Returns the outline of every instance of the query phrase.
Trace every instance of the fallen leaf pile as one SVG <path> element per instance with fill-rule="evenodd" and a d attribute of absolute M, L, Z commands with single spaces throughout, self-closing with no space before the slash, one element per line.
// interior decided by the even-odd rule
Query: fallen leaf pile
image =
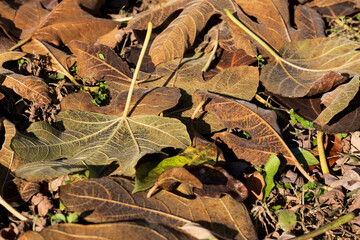
<path fill-rule="evenodd" d="M 360 44 L 356 32 L 360 27 L 360 3 L 355 0 L 304 1 L 280 0 L 177 0 L 173 1 L 35 0 L 0 0 L 0 164 L 1 177 L 0 204 L 10 211 L 0 217 L 0 239 L 85 239 L 94 238 L 115 239 L 287 239 L 312 231 L 342 215 L 357 213 L 359 209 L 359 148 L 358 140 L 360 101 Z M 360 217 L 356 215 L 350 222 L 337 229 L 330 229 L 318 239 L 360 236 Z M 149 46 L 141 63 L 136 63 L 141 56 L 149 21 L 153 28 Z M 319 138 L 324 131 L 327 135 L 323 143 Z M 324 162 L 330 166 L 330 172 L 324 171 Z M 336 32 L 337 38 L 329 37 L 331 31 Z M 342 37 L 342 31 L 355 35 Z"/>

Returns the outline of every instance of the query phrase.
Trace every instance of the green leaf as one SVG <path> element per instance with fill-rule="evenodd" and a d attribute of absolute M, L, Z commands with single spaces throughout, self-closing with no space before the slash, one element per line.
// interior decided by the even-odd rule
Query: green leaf
<path fill-rule="evenodd" d="M 166 147 L 185 148 L 191 143 L 185 125 L 176 119 L 147 115 L 140 115 L 128 118 L 125 122 L 122 117 L 89 112 L 73 111 L 64 111 L 57 116 L 57 129 L 44 122 L 34 122 L 24 134 L 17 133 L 12 142 L 11 146 L 15 153 L 29 163 L 17 169 L 15 174 L 21 178 L 32 179 L 45 179 L 52 178 L 78 171 L 88 169 L 95 174 L 99 174 L 111 163 L 115 161 L 119 164 L 123 175 L 132 176 L 135 172 L 134 168 L 140 158 L 149 153 L 155 153 Z"/>
<path fill-rule="evenodd" d="M 285 232 L 289 232 L 296 227 L 296 221 L 297 220 L 295 212 L 285 209 L 279 211 L 279 215 L 278 220 L 280 226 Z"/>
<path fill-rule="evenodd" d="M 205 163 L 214 164 L 217 159 L 217 154 L 216 145 L 212 144 L 213 145 L 198 145 L 195 147 L 189 147 L 185 149 L 182 153 L 176 156 L 164 159 L 159 163 L 150 162 L 146 162 L 142 164 L 137 168 L 135 180 L 135 186 L 133 192 L 134 193 L 145 190 L 152 187 L 155 183 L 157 179 L 162 173 L 171 168 L 176 167 L 182 167 L 186 165 L 199 165 Z"/>
<path fill-rule="evenodd" d="M 338 138 L 342 139 L 348 136 L 348 134 L 346 133 L 340 133 L 336 135 Z"/>
<path fill-rule="evenodd" d="M 294 155 L 297 159 L 301 165 L 305 165 L 309 166 L 319 164 L 319 162 L 317 158 L 310 152 L 306 150 L 299 148 L 292 148 L 291 150 Z"/>
<path fill-rule="evenodd" d="M 275 155 L 271 155 L 268 160 L 264 168 L 264 174 L 263 174 L 265 182 L 264 195 L 263 201 L 267 201 L 266 200 L 274 186 L 275 186 L 274 179 L 274 177 L 278 170 L 281 162 L 280 163 L 280 159 Z"/>
<path fill-rule="evenodd" d="M 67 217 L 66 216 L 67 223 L 74 223 L 78 222 L 78 215 L 75 213 L 69 213 Z"/>
<path fill-rule="evenodd" d="M 358 92 L 360 83 L 359 79 L 359 75 L 355 75 L 350 82 L 346 84 L 342 90 L 334 97 L 334 99 L 328 107 L 323 110 L 320 114 L 314 121 L 316 123 L 322 126 L 323 126 L 329 122 L 334 116 L 342 111 L 348 106 L 350 102 L 355 96 Z"/>
<path fill-rule="evenodd" d="M 99 53 L 98 56 L 101 60 L 105 60 L 105 56 L 101 53 Z"/>

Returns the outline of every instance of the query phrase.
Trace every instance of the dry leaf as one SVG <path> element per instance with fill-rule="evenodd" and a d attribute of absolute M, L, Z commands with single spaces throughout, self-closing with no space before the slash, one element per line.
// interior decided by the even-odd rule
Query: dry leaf
<path fill-rule="evenodd" d="M 97 46 L 91 45 L 77 41 L 72 41 L 69 45 L 70 50 L 77 56 L 78 75 L 85 79 L 100 81 L 106 81 L 109 87 L 113 86 L 113 96 L 116 96 L 116 92 L 117 93 L 124 90 L 128 90 L 130 83 L 132 74 L 127 63 L 120 58 L 113 50 L 106 46 L 100 45 Z"/>
<path fill-rule="evenodd" d="M 161 87 L 163 88 L 145 89 L 134 89 L 130 107 L 130 116 L 149 114 L 150 115 L 157 115 L 164 111 L 173 107 L 177 104 L 181 95 L 179 89 L 175 88 L 169 88 Z M 92 98 L 90 94 L 86 92 L 80 92 L 71 94 L 65 97 L 61 103 L 61 110 L 71 110 L 88 111 L 112 115 L 122 115 L 124 109 L 128 91 L 123 91 L 113 98 L 110 104 L 106 106 L 98 107 L 92 102 Z"/>
<path fill-rule="evenodd" d="M 37 213 L 38 213 L 40 217 L 44 217 L 53 206 L 53 205 L 48 197 L 43 195 L 42 193 L 39 193 L 32 197 L 32 204 L 36 206 L 37 208 Z"/>
<path fill-rule="evenodd" d="M 54 8 L 51 12 L 43 8 L 39 2 L 28 2 L 20 6 L 16 11 L 16 15 L 8 20 L 13 20 L 16 27 L 22 30 L 21 39 L 24 39 L 30 37 L 41 40 L 46 41 L 58 46 L 62 43 L 67 44 L 72 40 L 77 40 L 89 43 L 95 43 L 98 37 L 113 30 L 119 23 L 106 19 L 97 18 L 92 15 L 83 9 L 82 9 L 81 5 L 89 11 L 96 10 L 98 6 L 99 1 L 95 0 L 89 0 L 85 1 L 81 0 L 64 0 Z"/>
<path fill-rule="evenodd" d="M 347 78 L 342 76 L 341 74 L 353 76 L 360 72 L 360 64 L 358 58 L 360 54 L 357 50 L 360 46 L 360 43 L 344 39 L 320 38 L 287 43 L 280 49 L 279 53 L 282 58 L 276 60 L 266 65 L 262 68 L 260 79 L 267 90 L 274 94 L 278 94 L 285 97 L 296 97 L 313 96 L 317 94 L 329 91 L 334 87 L 344 82 Z"/>
<path fill-rule="evenodd" d="M 5 86 L 12 89 L 16 93 L 21 96 L 31 101 L 35 101 L 41 104 L 48 104 L 52 101 L 49 95 L 49 88 L 47 84 L 40 78 L 35 76 L 26 76 L 19 74 L 13 72 L 4 68 L 0 67 L 0 85 Z M 27 53 L 17 52 L 5 52 L 0 54 L 0 66 L 7 61 L 20 59 L 22 57 Z"/>
<path fill-rule="evenodd" d="M 314 121 L 314 123 L 316 123 L 322 126 L 323 126 L 329 122 L 334 116 L 344 110 L 349 104 L 354 97 L 355 97 L 359 90 L 360 81 L 359 80 L 359 75 L 357 75 L 353 77 L 353 79 L 348 83 L 347 83 L 345 87 L 339 92 L 330 105 L 326 107 Z"/>
<path fill-rule="evenodd" d="M 226 69 L 243 65 L 249 65 L 255 62 L 256 60 L 257 59 L 246 54 L 244 50 L 238 50 L 233 52 L 225 51 L 221 51 L 220 53 L 212 63 L 210 66 L 209 70 L 207 72 L 203 73 L 203 76 L 206 81 L 210 79 Z"/>
<path fill-rule="evenodd" d="M 196 91 L 195 96 L 198 102 L 202 99 L 208 99 L 209 103 L 205 106 L 205 110 L 216 115 L 219 122 L 226 128 L 233 131 L 231 132 L 233 133 L 225 132 L 216 133 L 213 137 L 218 139 L 234 152 L 237 158 L 246 160 L 256 166 L 265 164 L 272 154 L 278 155 L 279 154 L 287 160 L 289 164 L 293 164 L 296 159 L 279 134 L 278 128 L 276 124 L 276 114 L 269 110 L 262 109 L 244 101 L 236 101 L 214 94 L 200 91 Z M 250 135 L 250 139 L 247 139 L 237 136 L 237 129 L 245 132 Z"/>
<path fill-rule="evenodd" d="M 57 62 L 51 57 L 50 56 L 49 51 L 54 56 L 67 71 L 72 66 L 73 66 L 76 61 L 76 58 L 56 48 L 51 45 L 46 43 L 46 42 L 35 39 L 33 39 L 33 40 L 21 47 L 23 51 L 31 54 L 38 55 L 49 58 L 51 61 L 51 66 L 49 66 L 55 70 L 53 71 L 56 71 L 65 75 L 66 74 L 63 70 L 61 66 L 59 66 Z"/>
<path fill-rule="evenodd" d="M 123 175 L 132 176 L 135 172 L 134 168 L 140 158 L 149 153 L 156 153 L 167 147 L 184 148 L 191 144 L 185 125 L 178 120 L 169 118 L 150 115 L 140 115 L 126 118 L 127 122 L 122 116 L 113 116 L 90 112 L 72 111 L 65 111 L 58 114 L 56 128 L 45 122 L 35 122 L 28 128 L 26 133 L 17 133 L 13 139 L 11 146 L 15 153 L 30 163 L 22 166 L 15 171 L 16 176 L 30 180 L 40 180 L 53 178 L 82 170 L 89 169 L 95 176 L 100 174 L 110 163 L 115 162 L 120 166 Z"/>
<path fill-rule="evenodd" d="M 312 7 L 318 11 L 323 17 L 332 18 L 337 18 L 343 16 L 347 16 L 351 15 L 357 11 L 360 7 L 360 2 L 357 0 L 314 0 L 307 3 L 305 4 L 308 6 Z"/>
<path fill-rule="evenodd" d="M 192 237 L 177 229 L 170 229 L 160 225 L 145 223 L 138 221 L 133 222 L 125 222 L 102 224 L 85 225 L 79 224 L 58 224 L 44 228 L 40 233 L 32 231 L 29 231 L 20 236 L 19 240 L 62 240 L 69 239 L 69 237 L 75 238 L 79 240 L 99 239 L 104 240 L 141 240 L 145 239 L 158 240 L 165 240 L 163 239 L 176 240 L 180 239 L 189 240 L 196 240 Z"/>
<path fill-rule="evenodd" d="M 212 233 L 221 238 L 236 239 L 257 239 L 255 230 L 245 206 L 237 202 L 229 196 L 225 196 L 219 199 L 203 199 L 198 197 L 194 199 L 187 199 L 165 191 L 161 191 L 148 200 L 143 192 L 130 195 L 133 186 L 129 181 L 122 178 L 102 178 L 75 182 L 61 187 L 60 190 L 60 200 L 68 209 L 74 211 L 80 215 L 86 213 L 85 220 L 93 222 L 108 222 L 128 220 L 144 220 L 151 223 L 168 226 L 173 228 L 182 227 L 187 223 L 194 222 L 200 223 L 202 227 L 209 229 Z"/>
<path fill-rule="evenodd" d="M 296 6 L 294 12 L 294 22 L 297 28 L 294 28 L 289 10 L 289 4 L 287 0 L 255 0 L 251 1 L 245 0 L 234 0 L 241 7 L 237 9 L 237 18 L 241 21 L 250 29 L 263 39 L 275 49 L 278 50 L 287 42 L 295 41 L 305 39 L 310 39 L 314 38 L 325 37 L 324 30 L 324 23 L 320 16 L 312 9 L 306 6 Z M 244 39 L 249 39 L 249 36 L 237 27 L 227 21 L 232 30 L 234 36 Z M 267 55 L 267 53 L 262 51 L 262 47 L 260 47 L 262 56 Z M 256 21 L 251 20 L 255 17 Z"/>
<path fill-rule="evenodd" d="M 314 124 L 315 129 L 325 132 L 330 133 L 343 133 L 357 131 L 360 127 L 360 121 L 356 120 L 360 117 L 360 109 L 359 105 L 360 101 L 360 93 L 358 93 L 350 103 L 348 107 L 340 113 L 335 116 L 329 123 L 323 126 L 317 125 L 319 124 Z M 314 121 L 322 111 L 321 102 L 320 97 L 306 98 L 287 98 L 276 95 L 272 95 L 272 100 L 289 109 L 294 109 L 295 113 L 309 121 Z"/>
<path fill-rule="evenodd" d="M 218 14 L 223 15 L 223 9 L 226 8 L 235 11 L 235 3 L 231 0 L 219 1 L 221 0 L 180 0 L 167 5 L 159 9 L 144 12 L 135 16 L 129 23 L 128 28 L 138 30 L 142 30 L 146 29 L 147 22 L 151 21 L 155 27 L 161 25 L 174 11 L 183 10 L 178 17 L 160 34 L 156 37 L 152 44 L 149 52 L 155 65 L 177 58 L 182 57 L 185 52 L 194 42 L 197 35 L 206 25 L 208 21 L 213 15 Z"/>

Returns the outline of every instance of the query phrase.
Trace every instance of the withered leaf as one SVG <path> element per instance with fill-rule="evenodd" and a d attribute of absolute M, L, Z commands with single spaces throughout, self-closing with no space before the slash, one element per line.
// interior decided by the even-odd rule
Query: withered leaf
<path fill-rule="evenodd" d="M 294 164 L 296 160 L 292 153 L 281 137 L 278 130 L 276 130 L 276 116 L 274 112 L 249 105 L 249 103 L 236 101 L 215 94 L 199 91 L 197 91 L 194 95 L 198 102 L 202 99 L 209 99 L 209 103 L 205 106 L 205 110 L 216 115 L 217 119 L 224 127 L 232 130 L 232 133 L 224 132 L 216 133 L 213 137 L 219 139 L 231 149 L 239 159 L 244 159 L 255 166 L 265 164 L 271 154 L 276 154 L 274 155 L 280 154 L 287 160 L 289 164 Z M 236 135 L 236 129 L 244 131 L 250 135 L 250 139 L 246 139 Z M 264 113 L 266 117 L 261 117 Z"/>
<path fill-rule="evenodd" d="M 244 184 L 240 181 L 236 179 L 232 176 L 225 170 L 219 167 L 214 167 L 208 166 L 202 165 L 204 166 L 192 166 L 188 168 L 188 171 L 199 179 L 204 187 L 201 188 L 194 186 L 194 193 L 200 197 L 211 198 L 220 198 L 224 194 L 228 194 L 238 201 L 242 201 L 246 199 L 248 195 L 248 191 Z"/>
<path fill-rule="evenodd" d="M 262 38 L 275 49 L 279 50 L 285 43 L 298 40 L 325 37 L 324 30 L 324 22 L 316 11 L 306 6 L 297 6 L 294 11 L 294 22 L 297 28 L 292 27 L 291 13 L 289 11 L 289 4 L 287 0 L 255 0 L 251 1 L 243 0 L 234 0 L 241 7 L 237 9 L 237 16 L 245 25 Z M 249 37 L 241 30 L 235 27 L 227 21 L 232 28 L 233 36 L 239 37 L 243 39 L 249 39 Z M 267 53 L 262 51 L 263 50 L 260 46 L 261 54 L 263 55 L 267 55 Z M 257 20 L 253 22 L 252 17 Z"/>
<path fill-rule="evenodd" d="M 174 85 L 179 88 L 185 90 L 190 96 L 198 89 L 220 93 L 236 97 L 241 99 L 250 100 L 255 96 L 258 85 L 258 67 L 246 66 L 243 65 L 227 68 L 222 71 L 208 81 L 204 81 L 202 78 L 201 71 L 208 59 L 208 56 L 193 55 L 193 57 L 183 58 L 179 67 L 179 61 L 178 59 L 167 62 L 157 66 L 156 70 L 153 75 L 154 81 L 143 83 L 145 84 L 140 84 L 148 87 L 161 86 L 170 86 Z"/>
<path fill-rule="evenodd" d="M 49 67 L 53 68 L 53 70 L 61 73 L 65 75 L 66 74 L 56 61 L 51 57 L 49 55 L 49 51 L 54 56 L 67 71 L 76 61 L 76 58 L 58 49 L 47 43 L 40 40 L 34 39 L 28 43 L 21 47 L 23 51 L 31 54 L 38 55 L 42 56 L 43 57 L 49 58 L 51 62 L 51 66 Z"/>
<path fill-rule="evenodd" d="M 49 88 L 47 84 L 40 78 L 35 76 L 26 76 L 19 74 L 13 72 L 7 69 L 0 67 L 0 85 L 10 88 L 16 93 L 21 96 L 31 101 L 35 101 L 42 104 L 48 104 L 52 101 L 49 95 Z M 0 66 L 2 66 L 4 62 L 12 60 L 16 60 L 26 55 L 26 53 L 18 52 L 5 52 L 0 54 Z"/>
<path fill-rule="evenodd" d="M 229 239 L 257 239 L 255 231 L 248 213 L 245 206 L 229 196 L 225 196 L 219 199 L 204 199 L 198 197 L 194 199 L 187 199 L 165 191 L 161 191 L 151 198 L 147 199 L 144 193 L 131 194 L 133 186 L 127 179 L 115 178 L 105 178 L 80 181 L 60 187 L 60 200 L 68 209 L 82 215 L 87 221 L 96 222 L 105 222 L 137 220 L 141 219 L 151 223 L 168 226 L 174 228 L 183 226 L 187 223 L 194 222 L 198 223 L 203 227 L 209 229 L 216 236 Z"/>
<path fill-rule="evenodd" d="M 10 146 L 12 138 L 14 137 L 16 133 L 16 129 L 14 125 L 12 123 L 5 119 L 0 119 L 1 120 L 0 125 L 0 130 L 4 129 L 5 131 L 4 142 L 0 150 L 0 164 L 9 170 L 15 170 L 19 163 L 19 159 L 15 154 L 11 148 Z M 2 178 L 6 176 L 6 173 L 2 173 L 1 175 L 1 179 L 0 183 L 2 183 L 6 180 L 2 179 Z"/>
<path fill-rule="evenodd" d="M 98 37 L 113 30 L 119 23 L 106 19 L 97 18 L 92 15 L 83 9 L 82 9 L 81 5 L 86 5 L 88 11 L 94 10 L 97 6 L 97 1 L 95 0 L 90 1 L 74 0 L 65 0 L 56 6 L 51 12 L 43 8 L 39 2 L 28 2 L 22 5 L 17 9 L 15 17 L 12 19 L 16 27 L 22 30 L 21 37 L 23 39 L 30 37 L 49 42 L 55 45 L 67 44 L 72 40 L 77 40 L 89 43 L 95 43 Z"/>
<path fill-rule="evenodd" d="M 177 184 L 181 183 L 189 185 L 192 187 L 203 189 L 203 185 L 201 181 L 195 176 L 189 172 L 186 168 L 182 167 L 172 167 L 159 175 L 153 188 L 149 191 L 152 192 L 159 187 L 168 191 L 170 191 L 174 190 Z"/>
<path fill-rule="evenodd" d="M 15 125 L 5 119 L 6 120 L 1 120 L 0 126 L 0 130 L 4 128 L 5 131 L 4 142 L 0 150 L 0 188 L 1 194 L 7 202 L 12 204 L 13 206 L 22 204 L 26 202 L 35 194 L 39 191 L 39 184 L 27 182 L 17 178 L 13 178 L 10 172 L 15 170 L 19 165 L 21 163 L 21 159 L 14 153 L 10 146 L 12 138 L 15 136 L 16 130 Z"/>
<path fill-rule="evenodd" d="M 352 14 L 356 12 L 360 7 L 360 2 L 357 0 L 313 0 L 313 1 L 306 3 L 306 5 L 312 7 L 318 11 L 323 17 L 332 18 L 337 18 L 343 16 L 347 16 Z"/>
<path fill-rule="evenodd" d="M 147 154 L 158 152 L 167 147 L 184 148 L 190 145 L 190 140 L 185 126 L 179 120 L 151 115 L 140 115 L 125 119 L 121 116 L 115 116 L 89 112 L 73 111 L 66 111 L 58 113 L 56 128 L 45 122 L 36 122 L 30 125 L 26 133 L 17 133 L 12 142 L 11 148 L 22 158 L 31 163 L 22 166 L 15 171 L 16 176 L 30 180 L 49 179 L 86 169 L 90 169 L 94 175 L 98 175 L 111 163 L 115 161 L 119 164 L 123 175 L 132 176 L 135 172 L 135 166 L 140 158 Z"/>
<path fill-rule="evenodd" d="M 176 229 L 167 228 L 163 226 L 154 224 L 145 223 L 139 222 L 123 222 L 115 223 L 86 225 L 78 224 L 58 224 L 44 228 L 40 233 L 33 231 L 29 231 L 20 236 L 19 240 L 62 240 L 69 239 L 69 237 L 75 238 L 78 240 L 87 240 L 93 238 L 104 240 L 126 240 L 130 239 L 135 240 L 149 239 L 156 240 L 170 239 L 171 240 L 186 239 L 190 240 L 195 238 Z"/>
<path fill-rule="evenodd" d="M 149 161 L 145 162 L 139 165 L 136 171 L 135 184 L 134 188 L 133 193 L 146 190 L 154 185 L 161 174 L 167 170 L 176 167 L 182 167 L 186 165 L 198 165 L 206 163 L 211 165 L 216 163 L 218 155 L 217 146 L 214 144 L 199 144 L 194 147 L 190 146 L 186 148 L 183 152 L 175 156 L 166 158 L 160 161 L 161 162 Z M 167 177 L 167 174 L 162 177 Z M 185 174 L 187 173 L 181 172 L 179 172 Z"/>
<path fill-rule="evenodd" d="M 5 186 L 3 195 L 5 200 L 13 206 L 19 206 L 29 201 L 33 195 L 34 195 L 40 192 L 40 184 L 38 183 L 30 182 L 17 178 L 15 178 L 10 181 L 6 182 L 6 186 Z"/>
<path fill-rule="evenodd" d="M 244 50 L 238 50 L 233 52 L 225 51 L 221 51 L 220 53 L 212 63 L 210 66 L 209 70 L 203 74 L 204 80 L 208 80 L 215 76 L 222 71 L 229 68 L 244 65 L 249 65 L 256 61 L 256 58 L 250 56 L 246 54 Z"/>
<path fill-rule="evenodd" d="M 152 44 L 149 52 L 155 65 L 177 58 L 182 57 L 185 52 L 194 42 L 197 35 L 206 25 L 211 16 L 218 14 L 223 15 L 223 9 L 226 8 L 235 11 L 235 3 L 231 0 L 219 1 L 221 0 L 180 0 L 156 10 L 144 12 L 135 16 L 129 23 L 128 27 L 137 30 L 145 30 L 148 21 L 152 21 L 155 27 L 161 25 L 171 14 L 178 10 L 182 10 L 179 16 L 160 34 L 156 37 Z"/>
<path fill-rule="evenodd" d="M 355 75 L 352 80 L 348 83 L 346 85 L 337 95 L 329 106 L 326 107 L 314 121 L 316 123 L 322 126 L 323 126 L 329 122 L 334 116 L 344 110 L 349 104 L 354 97 L 355 97 L 359 90 L 360 81 L 359 80 L 359 75 Z"/>
<path fill-rule="evenodd" d="M 360 129 L 360 121 L 358 121 L 360 114 L 360 93 L 358 92 L 354 98 L 350 102 L 348 107 L 334 117 L 329 123 L 322 126 L 315 123 L 314 126 L 317 130 L 329 133 L 344 133 L 356 131 Z M 278 95 L 271 95 L 273 100 L 289 109 L 294 109 L 294 112 L 305 119 L 309 121 L 314 121 L 322 111 L 321 102 L 321 97 L 303 98 L 290 98 L 282 97 Z"/>
<path fill-rule="evenodd" d="M 120 58 L 113 50 L 106 46 L 100 45 L 97 46 L 91 45 L 77 41 L 72 41 L 69 45 L 70 50 L 77 56 L 78 75 L 85 79 L 93 79 L 97 81 L 107 81 L 107 83 L 110 87 L 114 84 L 113 90 L 118 92 L 124 90 L 128 90 L 130 83 L 132 74 L 127 63 Z M 99 56 L 100 53 L 106 59 L 101 59 Z M 116 94 L 114 91 L 114 97 Z"/>
<path fill-rule="evenodd" d="M 287 43 L 280 49 L 279 53 L 282 58 L 279 58 L 262 68 L 260 79 L 267 90 L 273 93 L 286 97 L 298 97 L 311 96 L 328 91 L 334 87 L 342 83 L 347 79 L 340 74 L 354 76 L 360 72 L 359 50 L 360 43 L 345 39 L 318 38 Z"/>
<path fill-rule="evenodd" d="M 170 88 L 160 87 L 162 88 L 146 89 L 139 89 L 141 88 L 134 89 L 130 105 L 131 113 L 130 111 L 131 116 L 148 114 L 151 115 L 157 115 L 164 111 L 173 107 L 177 104 L 181 95 L 179 89 L 175 88 Z M 91 103 L 92 98 L 90 94 L 86 92 L 81 92 L 70 94 L 63 99 L 61 103 L 61 110 L 71 110 L 88 111 L 112 115 L 122 115 L 124 109 L 128 91 L 122 91 L 114 98 L 113 98 L 110 104 L 106 106 L 98 107 L 92 102 Z"/>

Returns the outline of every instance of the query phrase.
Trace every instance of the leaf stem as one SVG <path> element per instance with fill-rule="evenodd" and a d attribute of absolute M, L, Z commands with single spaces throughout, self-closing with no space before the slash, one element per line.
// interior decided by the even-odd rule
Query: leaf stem
<path fill-rule="evenodd" d="M 356 215 L 355 214 L 354 212 L 350 212 L 327 224 L 311 232 L 295 238 L 292 239 L 295 240 L 303 240 L 310 239 L 324 233 L 329 230 L 333 229 L 346 223 L 354 219 Z"/>
<path fill-rule="evenodd" d="M 202 73 L 206 72 L 210 66 L 210 65 L 214 58 L 216 52 L 218 48 L 218 35 L 215 41 L 214 46 L 210 55 L 205 65 L 202 69 Z"/>
<path fill-rule="evenodd" d="M 263 40 L 253 32 L 235 17 L 232 14 L 229 10 L 225 8 L 224 10 L 227 16 L 238 26 L 244 31 L 257 42 L 269 52 L 276 60 L 280 60 L 282 59 L 278 53 L 270 46 Z"/>
<path fill-rule="evenodd" d="M 142 62 L 148 45 L 150 40 L 150 38 L 152 31 L 152 23 L 150 22 L 148 22 L 148 26 L 146 35 L 142 49 L 136 66 L 132 80 L 130 86 L 128 93 L 128 94 L 125 107 L 124 109 L 123 116 L 124 120 L 126 118 L 128 114 L 131 101 L 132 95 L 138 74 L 140 70 L 140 67 Z"/>
<path fill-rule="evenodd" d="M 29 38 L 27 38 L 19 42 L 15 45 L 9 49 L 8 50 L 8 51 L 12 51 L 20 47 L 32 39 L 31 38 L 30 36 Z"/>
<path fill-rule="evenodd" d="M 9 204 L 4 200 L 2 196 L 0 196 L 0 205 L 2 205 L 4 207 L 11 213 L 16 217 L 22 221 L 26 221 L 29 219 L 27 218 L 21 214 Z"/>
<path fill-rule="evenodd" d="M 126 22 L 132 20 L 133 18 L 131 15 L 130 17 L 118 18 L 114 18 L 111 20 L 118 22 Z"/>
<path fill-rule="evenodd" d="M 329 174 L 330 172 L 328 166 L 326 157 L 325 152 L 323 140 L 324 132 L 318 131 L 317 134 L 317 139 L 318 149 L 320 164 L 322 171 L 323 174 Z"/>

